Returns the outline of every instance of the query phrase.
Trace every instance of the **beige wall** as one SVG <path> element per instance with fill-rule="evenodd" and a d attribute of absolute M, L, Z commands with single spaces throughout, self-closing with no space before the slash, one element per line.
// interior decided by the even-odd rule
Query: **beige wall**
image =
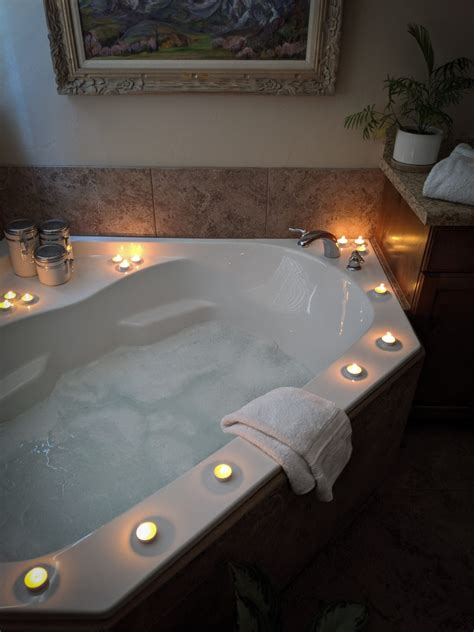
<path fill-rule="evenodd" d="M 465 0 L 346 0 L 341 57 L 336 97 L 277 97 L 225 95 L 190 95 L 95 97 L 67 97 L 57 95 L 52 70 L 42 0 L 0 0 L 0 164 L 72 165 L 251 166 L 363 167 L 376 165 L 381 151 L 380 143 L 362 141 L 358 133 L 344 130 L 342 123 L 345 115 L 371 102 L 383 103 L 381 84 L 388 71 L 395 74 L 417 72 L 422 68 L 414 43 L 406 33 L 406 24 L 411 21 L 423 23 L 430 29 L 441 62 L 458 55 L 474 56 L 474 1 Z M 454 111 L 458 132 L 474 133 L 474 97 L 470 98 Z"/>

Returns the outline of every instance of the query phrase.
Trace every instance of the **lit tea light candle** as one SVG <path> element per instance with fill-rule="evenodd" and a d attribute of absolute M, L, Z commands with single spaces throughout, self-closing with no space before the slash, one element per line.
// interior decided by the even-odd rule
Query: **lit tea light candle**
<path fill-rule="evenodd" d="M 138 540 L 145 543 L 149 543 L 155 539 L 158 531 L 156 523 L 151 521 L 147 521 L 140 524 L 137 528 L 135 533 Z"/>
<path fill-rule="evenodd" d="M 349 365 L 346 368 L 347 372 L 351 374 L 351 375 L 358 376 L 362 374 L 363 369 L 358 364 L 354 363 Z"/>
<path fill-rule="evenodd" d="M 142 261 L 142 259 L 140 255 L 136 254 L 132 256 L 131 255 L 130 260 L 131 262 L 136 265 L 140 264 Z"/>
<path fill-rule="evenodd" d="M 17 297 L 17 293 L 12 290 L 8 290 L 3 296 L 4 299 L 11 302 L 15 301 Z"/>
<path fill-rule="evenodd" d="M 27 305 L 32 303 L 35 299 L 35 296 L 27 292 L 21 296 L 21 299 L 22 303 L 27 304 Z"/>
<path fill-rule="evenodd" d="M 46 586 L 48 582 L 48 572 L 45 568 L 41 567 L 34 567 L 25 574 L 24 581 L 24 585 L 31 591 L 36 591 L 40 590 Z"/>
<path fill-rule="evenodd" d="M 384 343 L 388 345 L 392 345 L 396 344 L 397 340 L 396 338 L 391 332 L 387 331 L 381 338 L 381 339 Z"/>
<path fill-rule="evenodd" d="M 373 289 L 376 294 L 382 295 L 386 294 L 388 291 L 384 284 L 385 283 L 381 283 Z"/>
<path fill-rule="evenodd" d="M 344 366 L 341 370 L 342 374 L 345 378 L 351 380 L 361 380 L 367 376 L 367 371 L 361 366 L 356 363 L 352 363 Z"/>
<path fill-rule="evenodd" d="M 361 236 L 358 237 L 358 238 L 354 240 L 354 243 L 359 246 L 364 245 L 365 243 L 365 239 Z"/>
<path fill-rule="evenodd" d="M 12 302 L 8 300 L 3 300 L 5 301 L 0 302 L 0 311 L 4 312 L 8 312 L 9 311 L 13 308 L 13 304 Z"/>
<path fill-rule="evenodd" d="M 227 464 L 218 464 L 214 469 L 214 475 L 218 480 L 222 481 L 226 481 L 230 479 L 232 475 L 233 471 L 231 466 Z"/>
<path fill-rule="evenodd" d="M 367 248 L 366 248 L 365 244 L 360 244 L 362 245 L 357 246 L 356 250 L 361 253 L 365 253 L 367 252 Z"/>
<path fill-rule="evenodd" d="M 118 267 L 121 272 L 125 272 L 129 270 L 130 268 L 130 264 L 128 260 L 127 259 L 123 259 L 123 261 L 121 261 Z"/>
<path fill-rule="evenodd" d="M 341 246 L 346 246 L 348 243 L 348 239 L 344 236 L 346 235 L 342 235 L 337 241 L 340 247 Z"/>
<path fill-rule="evenodd" d="M 121 254 L 116 254 L 112 259 L 113 262 L 119 264 L 117 263 L 121 263 L 123 260 L 123 258 Z"/>

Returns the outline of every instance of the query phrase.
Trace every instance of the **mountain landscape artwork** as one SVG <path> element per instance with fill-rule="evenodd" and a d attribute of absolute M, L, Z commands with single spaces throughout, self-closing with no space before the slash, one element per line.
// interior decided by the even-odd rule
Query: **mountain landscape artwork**
<path fill-rule="evenodd" d="M 308 32 L 311 0 L 78 0 L 79 11 L 86 59 L 147 60 L 222 60 L 256 60 L 260 61 L 305 60 L 307 54 Z"/>

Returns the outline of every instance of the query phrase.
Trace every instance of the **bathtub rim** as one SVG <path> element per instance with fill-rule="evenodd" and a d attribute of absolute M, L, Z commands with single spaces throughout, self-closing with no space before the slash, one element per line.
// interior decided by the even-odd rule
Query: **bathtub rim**
<path fill-rule="evenodd" d="M 184 554 L 235 510 L 238 506 L 281 472 L 280 467 L 265 455 L 249 444 L 237 438 L 190 470 L 205 467 L 217 458 L 232 460 L 233 449 L 241 450 L 259 468 L 260 478 L 248 486 L 245 497 L 239 494 L 214 518 L 212 523 L 203 528 L 188 542 L 188 546 L 178 549 L 164 561 L 145 574 L 140 581 L 127 589 L 110 597 L 106 606 L 82 608 L 60 607 L 48 607 L 47 600 L 42 601 L 36 596 L 19 606 L 18 601 L 6 605 L 0 604 L 0 616 L 29 611 L 42 612 L 48 616 L 74 612 L 79 616 L 90 617 L 107 617 L 120 607 L 129 597 L 159 574 L 163 573 L 175 563 L 177 558 Z M 421 347 L 414 334 L 394 295 L 393 300 L 376 304 L 374 321 L 368 331 L 342 356 L 336 360 L 337 367 L 330 366 L 315 377 L 304 388 L 331 399 L 331 380 L 340 379 L 340 366 L 344 355 L 350 355 L 353 348 L 368 343 L 364 338 L 374 338 L 374 326 L 379 334 L 380 325 L 376 317 L 382 313 L 384 319 L 389 309 L 394 311 L 406 321 L 403 335 L 409 337 L 411 332 L 412 349 L 404 349 L 401 361 L 395 362 L 392 354 L 386 354 L 385 359 L 392 361 L 391 368 L 383 372 L 378 380 L 364 383 L 342 382 L 352 396 L 340 406 L 349 411 L 358 406 L 399 370 L 406 367 L 419 355 Z M 53 560 L 61 565 L 67 552 L 72 550 L 81 556 L 78 548 L 114 523 L 128 516 L 129 521 L 135 523 L 132 512 L 138 508 L 146 513 L 146 504 L 161 500 L 157 497 L 165 489 L 188 476 L 188 472 L 163 488 L 159 490 L 123 514 L 64 549 L 36 558 L 19 562 L 0 563 L 0 572 L 6 583 L 6 577 L 20 576 L 24 570 L 47 560 Z M 134 238 L 82 237 L 73 239 L 80 242 L 178 243 L 214 243 L 227 244 L 231 241 L 239 244 L 260 242 L 290 249 L 327 265 L 332 265 L 340 269 L 345 265 L 347 249 L 341 258 L 335 262 L 321 261 L 321 245 L 317 243 L 304 251 L 297 249 L 293 240 L 212 240 L 147 238 Z M 369 242 L 369 247 L 372 251 L 364 268 L 355 279 L 366 293 L 377 283 L 383 280 L 390 289 L 390 284 Z M 361 356 L 369 358 L 374 351 L 369 344 L 369 353 Z M 80 602 L 89 602 L 82 595 Z M 230 458 L 227 449 L 231 447 Z"/>

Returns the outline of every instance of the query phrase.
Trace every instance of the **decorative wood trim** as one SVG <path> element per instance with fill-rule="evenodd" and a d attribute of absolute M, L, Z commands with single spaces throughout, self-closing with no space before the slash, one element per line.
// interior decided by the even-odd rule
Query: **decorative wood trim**
<path fill-rule="evenodd" d="M 282 95 L 334 95 L 340 48 L 343 0 L 321 0 L 316 44 L 314 68 L 299 71 L 254 69 L 244 70 L 214 70 L 206 69 L 186 72 L 166 69 L 95 69 L 81 66 L 73 20 L 73 3 L 78 0 L 44 0 L 52 60 L 59 94 L 68 95 L 104 95 L 208 92 L 213 93 L 236 93 Z"/>

